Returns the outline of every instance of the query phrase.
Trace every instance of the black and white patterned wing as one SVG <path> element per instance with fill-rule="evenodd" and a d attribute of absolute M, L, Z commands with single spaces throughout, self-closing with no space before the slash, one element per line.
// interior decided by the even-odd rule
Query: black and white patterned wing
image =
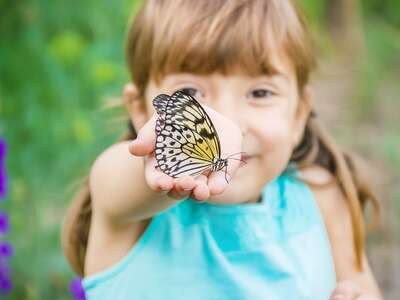
<path fill-rule="evenodd" d="M 195 175 L 200 174 L 206 170 L 212 168 L 215 157 L 220 154 L 220 147 L 218 137 L 212 124 L 208 116 L 200 105 L 194 98 L 180 92 L 176 92 L 170 97 L 164 94 L 158 96 L 153 100 L 153 104 L 157 112 L 158 116 L 156 127 L 156 133 L 157 137 L 155 150 L 155 154 L 158 166 L 162 171 L 172 177 L 179 177 L 185 175 Z"/>

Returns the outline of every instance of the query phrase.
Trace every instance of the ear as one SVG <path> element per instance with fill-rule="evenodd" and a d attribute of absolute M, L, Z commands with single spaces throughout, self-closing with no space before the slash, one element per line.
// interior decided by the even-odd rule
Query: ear
<path fill-rule="evenodd" d="M 146 123 L 148 119 L 146 107 L 145 103 L 145 99 L 141 99 L 138 89 L 134 83 L 128 83 L 124 88 L 123 96 L 129 115 L 131 121 L 136 131 L 138 132 L 142 126 Z"/>
<path fill-rule="evenodd" d="M 303 93 L 299 96 L 299 100 L 295 115 L 294 125 L 293 132 L 294 132 L 293 139 L 293 147 L 296 147 L 300 142 L 303 136 L 305 127 L 310 114 L 313 107 L 313 91 L 310 85 L 304 86 Z"/>

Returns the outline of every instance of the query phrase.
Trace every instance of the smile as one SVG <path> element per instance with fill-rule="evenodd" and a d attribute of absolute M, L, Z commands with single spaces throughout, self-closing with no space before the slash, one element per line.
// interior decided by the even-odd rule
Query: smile
<path fill-rule="evenodd" d="M 247 164 L 250 160 L 254 158 L 254 155 L 249 155 L 245 154 L 241 156 L 241 160 L 243 161 L 240 162 L 240 166 L 238 167 L 241 167 Z"/>

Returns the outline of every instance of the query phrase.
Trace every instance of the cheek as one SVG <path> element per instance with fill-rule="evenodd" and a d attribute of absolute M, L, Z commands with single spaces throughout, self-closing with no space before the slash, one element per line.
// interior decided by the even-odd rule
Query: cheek
<path fill-rule="evenodd" d="M 273 117 L 265 119 L 262 126 L 258 126 L 257 133 L 259 142 L 263 150 L 269 152 L 275 149 L 279 149 L 286 148 L 288 144 L 290 147 L 290 125 L 287 119 L 281 118 L 276 117 L 274 118 Z"/>
<path fill-rule="evenodd" d="M 291 133 L 290 124 L 285 118 L 270 118 L 269 120 L 264 122 L 263 126 L 258 126 L 257 137 L 260 149 L 262 163 L 265 174 L 261 175 L 269 177 L 277 175 L 286 168 L 292 152 L 291 141 Z"/>

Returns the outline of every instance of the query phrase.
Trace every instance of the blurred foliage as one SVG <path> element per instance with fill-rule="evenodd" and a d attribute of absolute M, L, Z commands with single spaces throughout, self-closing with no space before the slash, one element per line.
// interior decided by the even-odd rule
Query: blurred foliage
<path fill-rule="evenodd" d="M 73 275 L 62 254 L 59 240 L 60 223 L 73 190 L 69 185 L 85 174 L 94 158 L 107 146 L 114 142 L 124 129 L 125 123 L 109 123 L 116 115 L 116 111 L 98 110 L 108 97 L 119 97 L 123 84 L 130 79 L 124 63 L 124 38 L 127 22 L 138 1 L 119 0 L 113 1 L 68 1 L 24 0 L 20 1 L 0 0 L 0 135 L 5 136 L 9 146 L 7 165 L 9 172 L 9 193 L 5 202 L 0 205 L 11 214 L 11 233 L 9 237 L 15 247 L 15 254 L 12 262 L 14 290 L 8 299 L 69 299 L 68 284 Z M 363 4 L 363 24 L 368 52 L 359 72 L 360 92 L 354 101 L 365 116 L 374 105 L 383 77 L 388 79 L 400 69 L 400 2 L 396 0 L 365 0 Z M 328 0 L 303 0 L 313 28 L 324 43 L 328 43 L 325 13 Z M 382 148 L 383 154 L 400 169 L 398 124 L 394 124 Z"/>
<path fill-rule="evenodd" d="M 17 251 L 12 265 L 15 289 L 9 299 L 70 299 L 68 292 L 68 282 L 73 277 L 63 257 L 59 240 L 60 223 L 67 203 L 72 194 L 71 183 L 87 171 L 92 161 L 101 150 L 117 138 L 124 126 L 107 126 L 113 114 L 99 109 L 108 97 L 120 95 L 121 85 L 129 79 L 124 63 L 124 36 L 128 18 L 134 4 L 130 1 L 28 1 L 0 1 L 0 35 L 1 39 L 0 56 L 0 134 L 5 136 L 11 154 L 7 162 L 10 192 L 3 206 L 11 215 L 11 239 Z"/>

